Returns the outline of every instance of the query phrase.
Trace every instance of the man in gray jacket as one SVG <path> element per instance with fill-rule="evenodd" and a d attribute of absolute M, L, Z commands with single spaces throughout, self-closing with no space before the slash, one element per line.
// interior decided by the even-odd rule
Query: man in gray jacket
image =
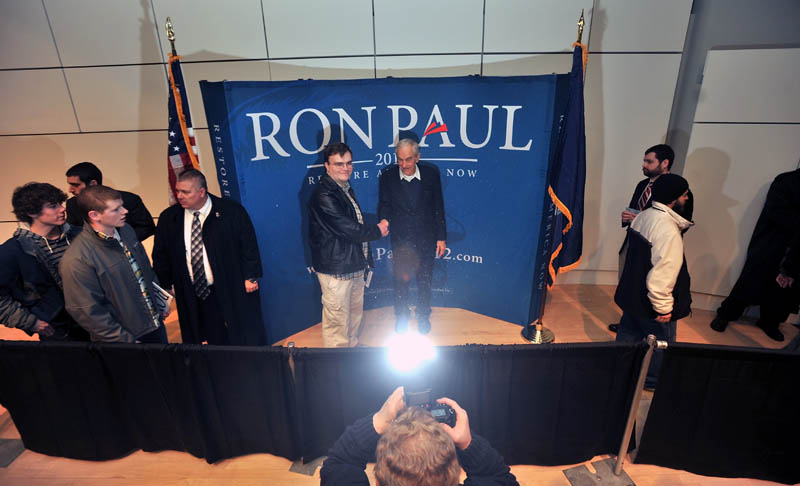
<path fill-rule="evenodd" d="M 167 338 L 162 319 L 168 314 L 169 310 L 165 300 L 161 298 L 154 286 L 156 278 L 145 251 L 132 228 L 126 224 L 126 211 L 119 192 L 105 186 L 98 185 L 87 187 L 78 195 L 77 203 L 85 217 L 84 229 L 65 253 L 60 264 L 66 308 L 76 321 L 90 333 L 92 341 L 167 343 Z"/>

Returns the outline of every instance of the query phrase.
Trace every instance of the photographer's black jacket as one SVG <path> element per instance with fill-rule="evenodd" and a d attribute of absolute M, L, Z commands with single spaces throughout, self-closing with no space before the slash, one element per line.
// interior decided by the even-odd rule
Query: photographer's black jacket
<path fill-rule="evenodd" d="M 356 421 L 353 425 L 349 426 L 333 446 L 320 472 L 321 486 L 330 485 L 340 486 L 351 485 L 370 485 L 365 471 L 366 463 L 375 461 L 375 452 L 380 435 L 375 431 L 372 420 L 372 414 Z M 498 452 L 483 438 L 473 433 L 470 445 L 463 451 L 456 448 L 459 462 L 467 475 L 464 486 L 503 485 L 518 486 L 518 482 Z"/>

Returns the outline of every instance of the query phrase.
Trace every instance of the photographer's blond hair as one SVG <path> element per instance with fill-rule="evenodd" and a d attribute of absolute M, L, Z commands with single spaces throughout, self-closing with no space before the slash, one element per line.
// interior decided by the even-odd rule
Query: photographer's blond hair
<path fill-rule="evenodd" d="M 380 486 L 454 486 L 458 484 L 460 469 L 453 441 L 443 428 L 428 412 L 416 407 L 407 407 L 389 427 L 379 440 L 376 451 L 376 464 L 373 472 Z"/>

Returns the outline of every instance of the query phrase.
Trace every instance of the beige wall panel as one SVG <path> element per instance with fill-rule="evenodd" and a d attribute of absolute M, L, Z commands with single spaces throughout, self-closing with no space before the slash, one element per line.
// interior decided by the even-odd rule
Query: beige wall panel
<path fill-rule="evenodd" d="M 368 0 L 343 0 L 334 2 L 309 0 L 262 0 L 267 34 L 267 42 L 270 58 L 335 56 L 373 54 L 373 29 L 372 2 Z"/>
<path fill-rule="evenodd" d="M 118 64 L 163 62 L 159 49 L 156 29 L 163 24 L 162 21 L 154 22 L 150 0 L 131 1 L 113 0 L 45 0 L 45 5 L 60 54 L 64 66 L 76 66 Z"/>
<path fill-rule="evenodd" d="M 584 238 L 582 262 L 577 271 L 566 274 L 572 283 L 615 283 L 618 264 L 618 251 L 625 234 L 620 225 L 620 213 L 628 204 L 636 183 L 643 178 L 641 167 L 644 149 L 665 140 L 673 94 L 681 55 L 602 54 L 590 56 L 586 80 L 585 97 L 587 152 L 587 171 L 585 197 Z"/>
<path fill-rule="evenodd" d="M 166 17 L 171 17 L 176 37 L 176 49 L 185 61 L 199 61 L 223 59 L 262 59 L 267 57 L 266 41 L 260 0 L 229 0 L 223 3 L 215 0 L 153 0 L 164 59 L 167 59 L 171 48 L 163 27 Z"/>
<path fill-rule="evenodd" d="M 480 55 L 443 55 L 439 56 L 403 56 L 381 57 L 376 58 L 377 68 L 377 78 L 390 76 L 397 77 L 437 77 L 460 76 L 479 74 L 480 70 Z"/>
<path fill-rule="evenodd" d="M 694 291 L 726 297 L 738 277 L 744 261 L 751 234 L 764 203 L 769 185 L 777 174 L 796 169 L 800 155 L 800 125 L 730 125 L 694 124 L 684 174 L 689 182 L 695 197 L 694 221 L 697 225 L 686 234 L 686 255 Z"/>
<path fill-rule="evenodd" d="M 52 133 L 77 131 L 77 126 L 63 74 L 60 69 L 46 70 L 0 71 L 0 104 L 2 111 L 0 118 L 0 134 Z"/>
<path fill-rule="evenodd" d="M 555 74 L 567 73 L 571 70 L 572 60 L 572 55 L 568 53 L 563 54 L 514 55 L 484 55 L 483 62 L 483 74 L 487 76 L 505 76 Z"/>
<path fill-rule="evenodd" d="M 340 58 L 311 58 L 295 60 L 288 60 L 270 61 L 270 70 L 273 81 L 280 81 L 302 79 L 318 79 L 322 80 L 374 78 L 374 65 L 373 56 L 368 57 Z"/>
<path fill-rule="evenodd" d="M 214 81 L 228 80 L 241 81 L 264 81 L 269 80 L 268 65 L 267 61 L 242 61 L 240 62 L 181 63 L 181 65 L 187 90 L 187 94 L 191 110 L 192 119 L 194 127 L 206 127 L 207 124 L 199 81 L 203 80 Z M 166 113 L 166 102 L 162 110 Z"/>
<path fill-rule="evenodd" d="M 750 50 L 734 50 L 708 51 L 702 85 L 694 122 L 800 122 L 800 49 L 752 49 Z"/>
<path fill-rule="evenodd" d="M 65 171 L 77 162 L 90 161 L 96 164 L 103 172 L 105 184 L 139 194 L 154 217 L 167 206 L 167 193 L 166 130 L 150 132 L 108 133 L 18 137 L 0 137 L 0 153 L 4 154 L 3 165 L 10 168 L 0 182 L 0 208 L 9 205 L 13 188 L 33 180 L 51 183 L 67 191 Z"/>
<path fill-rule="evenodd" d="M 576 40 L 577 24 L 583 8 L 585 24 L 583 41 L 587 42 L 592 20 L 592 0 L 486 0 L 485 36 L 484 52 L 549 52 L 570 51 L 572 43 Z"/>
<path fill-rule="evenodd" d="M 457 53 L 481 52 L 483 23 L 483 0 L 410 0 L 403 2 L 375 1 L 375 45 L 377 54 Z"/>
<path fill-rule="evenodd" d="M 0 243 L 4 242 L 12 236 L 14 232 L 18 227 L 18 224 L 15 222 L 4 222 L 7 218 L 7 214 L 2 214 L 2 218 L 3 222 L 0 222 Z"/>
<path fill-rule="evenodd" d="M 0 15 L 0 69 L 7 69 L 37 67 L 55 67 L 60 66 L 58 57 L 44 10 L 40 2 L 28 0 L 5 0 L 2 4 L 2 15 Z"/>
<path fill-rule="evenodd" d="M 167 107 L 168 91 L 165 70 L 162 65 L 145 65 L 143 66 L 123 66 L 65 69 L 66 74 L 80 125 L 81 131 L 130 130 L 167 129 Z"/>
<path fill-rule="evenodd" d="M 589 44 L 590 51 L 679 52 L 683 50 L 693 0 L 595 0 Z"/>
<path fill-rule="evenodd" d="M 220 192 L 215 163 L 208 130 L 206 129 L 200 129 L 195 131 L 196 142 L 198 150 L 198 154 L 200 165 L 200 169 L 206 177 L 209 192 L 220 197 Z"/>

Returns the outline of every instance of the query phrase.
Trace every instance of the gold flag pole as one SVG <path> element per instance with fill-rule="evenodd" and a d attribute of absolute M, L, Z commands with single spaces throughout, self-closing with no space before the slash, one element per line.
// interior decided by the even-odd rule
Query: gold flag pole
<path fill-rule="evenodd" d="M 539 316 L 535 322 L 524 326 L 521 332 L 522 338 L 529 343 L 534 344 L 548 344 L 555 341 L 555 336 L 552 330 L 544 327 L 543 318 L 548 290 L 548 286 L 545 285 L 541 299 L 540 310 Z M 578 28 L 576 45 L 581 45 L 583 31 L 585 23 L 584 14 L 584 10 L 582 9 L 580 18 L 577 24 Z M 586 56 L 585 48 L 583 52 L 584 60 L 584 72 L 585 74 Z M 553 239 L 551 234 L 551 246 Z"/>
<path fill-rule="evenodd" d="M 171 21 L 171 17 L 167 17 L 165 26 L 166 30 L 167 38 L 170 42 L 171 46 L 171 51 L 173 56 L 178 56 L 175 47 L 175 36 L 172 23 Z"/>

